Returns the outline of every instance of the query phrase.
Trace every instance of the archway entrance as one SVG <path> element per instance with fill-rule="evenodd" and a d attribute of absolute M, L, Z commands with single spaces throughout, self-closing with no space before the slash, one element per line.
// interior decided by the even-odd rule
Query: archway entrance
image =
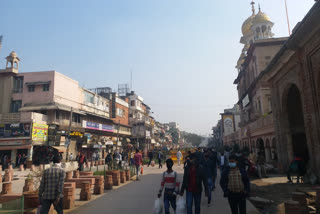
<path fill-rule="evenodd" d="M 264 157 L 265 155 L 265 148 L 263 139 L 259 138 L 256 143 L 257 145 L 256 144 L 257 150 L 258 155 L 260 152 Z"/>
<path fill-rule="evenodd" d="M 302 106 L 301 97 L 299 90 L 295 85 L 292 85 L 289 90 L 287 98 L 287 106 L 286 106 L 288 117 L 289 129 L 291 136 L 292 142 L 293 154 L 294 156 L 298 156 L 302 158 L 306 161 L 310 160 L 309 159 L 309 155 L 306 136 L 305 131 L 304 118 Z"/>

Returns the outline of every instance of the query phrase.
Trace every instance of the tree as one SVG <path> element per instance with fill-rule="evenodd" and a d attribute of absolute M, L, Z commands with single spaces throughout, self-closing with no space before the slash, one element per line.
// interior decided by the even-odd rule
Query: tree
<path fill-rule="evenodd" d="M 187 143 L 191 143 L 193 146 L 198 147 L 201 143 L 203 139 L 204 138 L 198 135 L 197 134 L 184 132 L 184 139 L 185 139 Z"/>
<path fill-rule="evenodd" d="M 172 137 L 172 140 L 173 144 L 178 144 L 179 140 L 179 130 L 175 128 L 170 128 L 170 130 L 169 131 Z"/>

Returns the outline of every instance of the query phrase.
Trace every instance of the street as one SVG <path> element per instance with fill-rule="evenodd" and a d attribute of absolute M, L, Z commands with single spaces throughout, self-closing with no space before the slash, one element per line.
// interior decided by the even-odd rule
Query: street
<path fill-rule="evenodd" d="M 81 207 L 70 212 L 70 213 L 85 214 L 87 213 L 104 214 L 108 213 L 113 214 L 129 214 L 133 213 L 148 214 L 154 213 L 153 209 L 156 196 L 160 186 L 161 174 L 165 169 L 165 168 L 159 170 L 157 166 L 153 167 L 144 167 L 145 174 L 141 177 L 140 181 L 135 181 L 116 190 L 109 191 L 103 196 Z M 227 214 L 231 213 L 227 201 L 223 196 L 221 189 L 218 184 L 218 188 L 213 193 L 213 203 L 211 207 L 207 207 L 207 199 L 203 196 L 201 204 L 201 213 L 203 214 L 216 213 Z M 183 170 L 182 166 L 178 166 L 174 165 L 173 169 L 179 173 L 179 179 L 182 180 L 182 176 Z M 249 202 L 248 205 L 248 214 L 253 214 L 258 213 Z"/>

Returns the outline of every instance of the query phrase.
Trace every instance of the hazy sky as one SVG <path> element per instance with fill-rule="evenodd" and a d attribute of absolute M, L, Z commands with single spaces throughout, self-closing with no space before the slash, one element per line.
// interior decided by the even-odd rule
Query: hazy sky
<path fill-rule="evenodd" d="M 155 118 L 161 122 L 177 121 L 183 130 L 204 134 L 211 133 L 211 127 L 215 125 L 223 109 L 231 107 L 237 100 L 237 91 L 233 82 L 237 75 L 235 65 L 243 47 L 239 42 L 241 35 L 241 25 L 251 13 L 250 0 L 86 0 L 16 0 L 14 1 L 1 1 L 0 23 L 0 33 L 4 36 L 2 48 L 0 52 L 0 68 L 5 66 L 4 58 L 14 49 L 21 59 L 20 72 L 55 70 L 79 81 L 80 85 L 89 88 L 106 86 L 117 88 L 118 83 L 129 83 L 131 69 L 133 73 L 133 90 L 143 97 L 154 113 Z M 275 24 L 273 31 L 276 37 L 288 36 L 284 4 L 284 0 L 259 0 L 263 12 L 267 13 Z M 291 27 L 301 20 L 315 2 L 314 0 L 287 0 Z"/>

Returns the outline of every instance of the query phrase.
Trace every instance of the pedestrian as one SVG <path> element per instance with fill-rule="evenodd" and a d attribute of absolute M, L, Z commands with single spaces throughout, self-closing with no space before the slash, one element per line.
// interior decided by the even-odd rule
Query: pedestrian
<path fill-rule="evenodd" d="M 73 161 L 73 154 L 71 152 L 69 156 L 69 161 Z"/>
<path fill-rule="evenodd" d="M 237 161 L 237 157 L 234 155 L 230 155 L 229 160 L 229 166 L 225 168 L 221 175 L 220 184 L 222 189 L 224 193 L 224 197 L 227 197 L 228 199 L 232 214 L 246 214 L 246 198 L 249 196 L 250 192 L 250 183 L 249 178 L 245 170 L 237 166 L 238 162 Z"/>
<path fill-rule="evenodd" d="M 19 154 L 16 158 L 16 167 L 19 167 L 21 165 L 22 159 L 21 154 Z"/>
<path fill-rule="evenodd" d="M 210 153 L 208 152 L 206 152 L 204 156 L 204 166 L 206 174 L 208 186 L 208 191 L 207 189 L 208 195 L 208 207 L 210 207 L 211 206 L 212 192 L 214 188 L 214 186 L 213 181 L 215 176 L 216 170 L 216 166 L 213 161 L 210 157 Z"/>
<path fill-rule="evenodd" d="M 180 166 L 180 162 L 181 160 L 182 154 L 180 150 L 179 149 L 176 155 L 178 162 L 179 167 Z"/>
<path fill-rule="evenodd" d="M 118 153 L 118 158 L 119 160 L 118 165 L 121 170 L 122 168 L 122 157 L 121 153 Z"/>
<path fill-rule="evenodd" d="M 210 152 L 209 150 L 209 157 L 212 161 L 213 167 L 213 190 L 215 189 L 216 185 L 217 172 L 218 158 L 217 152 L 213 149 L 212 148 Z"/>
<path fill-rule="evenodd" d="M 223 172 L 224 168 L 228 166 L 228 160 L 224 153 L 224 151 L 222 151 L 220 157 L 218 158 L 219 168 L 220 166 L 220 171 Z"/>
<path fill-rule="evenodd" d="M 264 155 L 263 152 L 260 152 L 258 153 L 257 166 L 259 178 L 265 177 L 267 178 L 268 176 L 267 175 L 265 166 L 266 160 Z"/>
<path fill-rule="evenodd" d="M 292 183 L 292 179 L 291 177 L 292 173 L 296 173 L 297 175 L 297 183 L 301 182 L 300 181 L 300 178 L 304 176 L 306 172 L 306 164 L 304 160 L 298 155 L 296 155 L 295 154 L 294 159 L 291 163 L 287 172 L 288 183 Z"/>
<path fill-rule="evenodd" d="M 251 152 L 248 158 L 254 166 L 255 164 L 256 166 L 257 156 L 256 158 L 256 153 L 252 151 Z"/>
<path fill-rule="evenodd" d="M 148 155 L 149 159 L 148 168 L 151 163 L 153 159 L 153 152 L 151 151 L 149 151 Z"/>
<path fill-rule="evenodd" d="M 190 161 L 190 159 L 191 151 L 186 152 L 189 154 L 185 157 L 184 165 L 184 169 L 186 166 Z"/>
<path fill-rule="evenodd" d="M 112 170 L 112 164 L 113 162 L 112 157 L 112 153 L 108 153 L 108 154 L 106 158 L 106 163 L 108 166 L 108 170 Z"/>
<path fill-rule="evenodd" d="M 77 159 L 79 167 L 79 171 L 83 171 L 84 169 L 84 164 L 86 163 L 87 165 L 87 160 L 84 154 L 80 152 L 78 152 L 78 156 Z"/>
<path fill-rule="evenodd" d="M 187 210 L 187 214 L 192 214 L 193 212 L 193 203 L 194 201 L 195 209 L 195 214 L 200 214 L 201 195 L 202 193 L 202 185 L 203 183 L 206 197 L 208 194 L 208 189 L 207 180 L 204 169 L 203 168 L 199 163 L 198 156 L 193 154 L 190 157 L 190 161 L 186 166 L 184 170 L 183 180 L 181 188 L 180 195 L 183 196 L 185 189 L 186 191 L 186 198 Z"/>
<path fill-rule="evenodd" d="M 97 153 L 93 152 L 92 157 L 92 162 L 95 163 L 96 159 L 96 154 Z"/>
<path fill-rule="evenodd" d="M 170 203 L 175 213 L 176 209 L 176 196 L 179 192 L 180 183 L 178 179 L 178 175 L 177 172 L 173 171 L 172 168 L 174 164 L 172 159 L 167 159 L 166 162 L 167 167 L 167 171 L 164 172 L 162 176 L 162 180 L 161 185 L 158 196 L 160 198 L 162 194 L 163 189 L 164 191 L 164 204 L 165 214 L 170 214 Z"/>
<path fill-rule="evenodd" d="M 54 164 L 51 168 L 45 170 L 42 176 L 42 177 L 39 189 L 39 199 L 41 207 L 41 214 L 48 214 L 49 211 L 52 203 L 58 214 L 63 214 L 63 191 L 65 175 L 65 171 L 61 168 L 61 159 L 59 156 L 55 156 L 53 160 Z"/>
<path fill-rule="evenodd" d="M 158 155 L 159 169 L 162 168 L 162 154 L 160 150 L 159 149 Z"/>
<path fill-rule="evenodd" d="M 136 149 L 136 152 L 134 156 L 134 163 L 136 167 L 136 176 L 137 176 L 136 180 L 139 180 L 139 173 L 140 167 L 142 164 L 142 156 L 138 149 Z"/>

